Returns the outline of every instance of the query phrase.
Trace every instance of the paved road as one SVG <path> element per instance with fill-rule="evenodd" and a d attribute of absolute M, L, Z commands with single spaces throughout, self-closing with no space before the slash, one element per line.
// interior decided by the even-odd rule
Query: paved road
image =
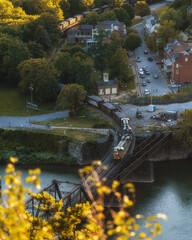
<path fill-rule="evenodd" d="M 42 115 L 27 117 L 4 117 L 6 116 L 0 117 L 0 127 L 11 128 L 16 128 L 21 127 L 25 129 L 40 128 L 45 128 L 45 126 L 40 125 L 32 124 L 29 122 L 38 121 L 43 121 L 60 118 L 64 118 L 68 117 L 69 111 L 67 110 L 62 112 L 58 112 L 47 114 Z"/>
<path fill-rule="evenodd" d="M 135 58 L 140 57 L 141 61 L 136 63 L 136 70 L 141 91 L 141 95 L 144 95 L 144 92 L 147 88 L 153 96 L 159 96 L 167 93 L 171 91 L 170 90 L 166 83 L 166 82 L 159 69 L 158 66 L 155 61 L 151 62 L 147 58 L 151 56 L 150 53 L 146 54 L 144 54 L 144 50 L 146 49 L 148 50 L 144 40 L 144 31 L 145 19 L 142 23 L 138 24 L 134 27 L 138 32 L 143 42 L 141 46 L 134 51 L 135 55 Z M 147 66 L 151 73 L 150 75 L 145 75 L 145 78 L 140 78 L 139 73 L 139 69 L 142 69 L 143 66 Z M 151 6 L 150 7 L 151 10 L 155 10 L 166 5 L 165 1 L 164 3 L 161 3 L 155 4 Z M 147 86 L 143 87 L 142 82 L 147 80 L 148 76 L 150 78 L 151 82 L 151 84 L 147 83 Z M 154 74 L 158 74 L 158 79 L 154 79 Z M 151 16 L 146 16 L 147 19 Z"/>

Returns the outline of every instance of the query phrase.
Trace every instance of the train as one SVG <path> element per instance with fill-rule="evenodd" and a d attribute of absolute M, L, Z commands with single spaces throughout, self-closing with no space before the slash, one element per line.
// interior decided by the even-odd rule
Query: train
<path fill-rule="evenodd" d="M 64 32 L 65 31 L 70 28 L 71 28 L 75 25 L 79 23 L 79 21 L 83 19 L 83 18 L 87 18 L 85 17 L 92 12 L 97 12 L 95 13 L 100 14 L 111 9 L 111 6 L 110 6 L 106 4 L 107 5 L 104 5 L 99 8 L 94 8 L 89 11 L 86 11 L 82 13 L 69 18 L 64 21 L 62 21 L 59 25 L 60 30 Z M 128 2 L 132 5 L 133 5 L 138 1 L 136 0 L 124 0 L 124 3 Z"/>
<path fill-rule="evenodd" d="M 108 102 L 104 102 L 102 99 L 97 96 L 92 95 L 87 97 L 86 100 L 88 104 L 100 109 L 101 110 L 107 114 L 116 121 L 119 126 L 120 126 L 122 134 L 121 138 L 118 144 L 114 147 L 113 156 L 114 161 L 117 162 L 121 161 L 127 154 L 129 150 L 133 139 L 133 135 L 132 130 L 130 126 L 130 120 L 129 118 L 125 116 L 125 114 L 120 111 L 119 110 L 114 104 Z"/>

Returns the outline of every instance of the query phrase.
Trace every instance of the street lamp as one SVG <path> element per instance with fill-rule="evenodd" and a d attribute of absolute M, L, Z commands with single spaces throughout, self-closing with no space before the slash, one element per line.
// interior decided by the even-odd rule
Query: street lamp
<path fill-rule="evenodd" d="M 33 104 L 33 93 L 32 95 L 33 89 L 34 89 L 32 84 L 31 83 L 29 88 L 31 92 L 31 104 Z"/>

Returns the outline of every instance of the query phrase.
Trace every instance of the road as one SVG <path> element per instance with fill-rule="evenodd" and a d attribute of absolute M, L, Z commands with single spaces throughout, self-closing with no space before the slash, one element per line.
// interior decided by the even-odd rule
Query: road
<path fill-rule="evenodd" d="M 136 62 L 136 71 L 141 91 L 141 95 L 143 96 L 146 89 L 150 91 L 151 94 L 152 92 L 152 96 L 159 96 L 170 92 L 170 90 L 166 83 L 166 82 L 159 69 L 158 66 L 155 61 L 150 62 L 147 57 L 152 57 L 150 53 L 146 54 L 144 54 L 144 50 L 146 49 L 148 50 L 144 40 L 144 31 L 145 19 L 143 22 L 133 27 L 137 30 L 142 40 L 143 41 L 141 46 L 136 49 L 135 48 L 134 55 L 135 53 L 135 58 L 140 57 L 141 61 L 142 62 Z M 151 73 L 150 75 L 145 75 L 145 78 L 140 78 L 139 73 L 139 69 L 142 69 L 143 66 L 148 66 L 148 68 Z M 151 10 L 155 10 L 166 5 L 165 1 L 164 3 L 161 3 L 155 4 L 151 6 L 150 7 Z M 141 82 L 145 81 L 149 76 L 152 84 L 147 83 L 147 86 L 143 87 Z M 154 79 L 154 74 L 157 74 L 158 78 L 159 79 Z M 149 19 L 150 16 L 145 17 Z"/>
<path fill-rule="evenodd" d="M 68 117 L 69 112 L 67 109 L 66 111 L 58 112 L 47 114 L 35 116 L 27 117 L 4 117 L 6 116 L 0 117 L 0 127 L 11 128 L 18 128 L 18 127 L 26 129 L 43 128 L 45 128 L 45 126 L 33 124 L 29 123 L 32 122 L 36 121 L 38 122 L 43 121 L 60 118 L 64 118 Z"/>

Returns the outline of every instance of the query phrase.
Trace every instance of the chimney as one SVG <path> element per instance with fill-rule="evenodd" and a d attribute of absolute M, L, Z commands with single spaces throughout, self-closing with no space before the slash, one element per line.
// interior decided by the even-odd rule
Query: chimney
<path fill-rule="evenodd" d="M 109 74 L 107 73 L 103 73 L 103 80 L 104 82 L 108 82 L 109 80 Z"/>

